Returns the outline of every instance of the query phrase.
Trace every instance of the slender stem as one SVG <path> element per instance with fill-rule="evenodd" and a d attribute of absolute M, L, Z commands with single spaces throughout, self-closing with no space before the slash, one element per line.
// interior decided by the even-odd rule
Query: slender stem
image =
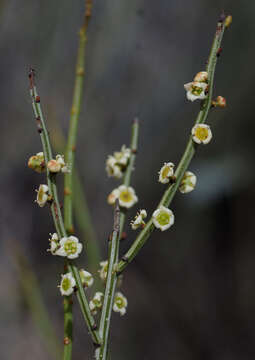
<path fill-rule="evenodd" d="M 84 18 L 84 21 L 79 33 L 79 44 L 78 49 L 75 80 L 71 113 L 69 129 L 66 150 L 65 159 L 70 168 L 70 172 L 65 174 L 64 185 L 64 213 L 65 225 L 66 229 L 69 234 L 74 232 L 73 225 L 73 220 L 72 211 L 73 207 L 72 203 L 73 193 L 73 170 L 75 150 L 76 146 L 77 132 L 78 122 L 80 114 L 81 108 L 81 104 L 83 89 L 83 81 L 85 70 L 84 71 L 85 57 L 85 48 L 87 37 L 86 35 L 89 22 L 91 16 L 92 0 L 87 0 Z"/>
<path fill-rule="evenodd" d="M 65 296 L 64 299 L 64 345 L 63 360 L 68 360 L 72 358 L 72 351 L 73 335 L 72 337 L 73 331 L 73 323 L 72 302 L 72 296 Z"/>
<path fill-rule="evenodd" d="M 225 23 L 221 21 L 217 24 L 216 34 L 213 41 L 208 61 L 206 69 L 208 73 L 208 97 L 201 103 L 201 108 L 196 119 L 195 124 L 202 123 L 206 121 L 211 106 L 213 87 L 214 74 L 217 61 L 218 53 L 225 28 Z M 166 190 L 158 206 L 163 205 L 167 207 L 169 206 L 179 186 L 184 174 L 188 167 L 195 153 L 197 146 L 193 141 L 190 135 L 186 148 L 177 168 L 175 173 L 176 181 L 174 184 L 170 184 Z M 144 228 L 139 234 L 136 239 L 127 252 L 124 257 L 125 260 L 121 260 L 118 265 L 117 270 L 118 272 L 122 272 L 135 257 L 146 242 L 155 228 L 151 218 Z"/>
<path fill-rule="evenodd" d="M 107 273 L 106 286 L 104 296 L 104 300 L 103 304 L 101 317 L 100 321 L 99 334 L 102 339 L 102 345 L 96 353 L 96 358 L 102 360 L 106 360 L 107 358 L 108 341 L 111 316 L 117 280 L 117 275 L 115 267 L 118 261 L 119 242 L 120 220 L 120 211 L 118 198 L 115 203 L 114 216 L 114 223 L 113 230 L 109 244 L 108 270 Z"/>
<path fill-rule="evenodd" d="M 66 231 L 69 234 L 74 232 L 73 225 L 73 216 L 72 212 L 73 208 L 72 200 L 73 196 L 73 178 L 74 156 L 76 144 L 77 132 L 77 127 L 80 114 L 84 74 L 85 52 L 86 36 L 86 32 L 91 13 L 91 1 L 87 1 L 85 6 L 84 21 L 79 33 L 79 41 L 77 59 L 75 81 L 71 114 L 66 151 L 66 162 L 70 168 L 70 172 L 65 173 L 64 182 L 64 223 Z M 70 340 L 64 348 L 64 360 L 68 360 L 71 359 L 72 353 L 72 327 L 70 323 L 72 322 L 72 305 L 69 301 L 69 306 L 64 306 L 64 329 L 65 337 L 69 338 Z"/>
<path fill-rule="evenodd" d="M 30 69 L 29 75 L 30 83 L 30 90 L 35 117 L 37 121 L 38 129 L 40 134 L 46 163 L 52 158 L 52 152 L 48 134 L 43 116 L 41 109 L 40 103 L 40 99 L 36 91 L 34 75 L 34 70 Z M 100 344 L 100 340 L 98 332 L 96 329 L 95 322 L 91 314 L 83 287 L 82 286 L 80 277 L 79 272 L 77 268 L 74 264 L 67 260 L 67 264 L 74 277 L 76 281 L 78 290 L 77 295 L 84 318 L 86 323 L 88 327 L 93 340 L 95 344 Z M 55 227 L 59 237 L 67 236 L 65 229 L 59 202 L 56 184 L 56 178 L 49 173 L 47 168 L 47 177 L 49 192 L 52 197 L 51 209 L 52 215 L 54 221 Z"/>

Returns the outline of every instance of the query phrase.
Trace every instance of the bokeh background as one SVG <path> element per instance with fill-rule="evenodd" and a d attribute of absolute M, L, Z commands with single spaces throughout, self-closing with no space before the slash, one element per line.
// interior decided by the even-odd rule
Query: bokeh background
<path fill-rule="evenodd" d="M 79 126 L 76 161 L 86 195 L 102 258 L 106 257 L 107 238 L 112 226 L 112 209 L 106 204 L 106 196 L 118 183 L 107 177 L 104 169 L 107 155 L 119 149 L 123 143 L 129 144 L 131 120 L 137 115 L 140 119 L 139 151 L 132 183 L 139 197 L 138 208 L 145 208 L 151 214 L 164 190 L 164 185 L 157 182 L 157 173 L 164 162 L 171 161 L 178 164 L 200 104 L 186 101 L 183 84 L 190 81 L 196 73 L 204 68 L 219 15 L 222 9 L 233 15 L 233 23 L 224 36 L 222 53 L 216 68 L 215 95 L 226 96 L 228 108 L 213 110 L 208 121 L 212 127 L 213 139 L 209 145 L 200 147 L 189 169 L 199 176 L 195 192 L 187 195 L 177 194 L 171 206 L 176 216 L 175 226 L 163 233 L 155 231 L 146 245 L 124 274 L 122 289 L 129 302 L 127 315 L 121 318 L 114 312 L 111 337 L 112 359 L 124 359 L 218 360 L 255 359 L 255 237 L 254 100 L 254 57 L 255 1 L 161 0 L 95 1 L 88 35 L 84 100 Z M 0 267 L 1 278 L 0 295 L 0 359 L 56 359 L 36 323 L 36 313 L 33 308 L 34 275 L 40 286 L 42 296 L 58 339 L 62 343 L 63 320 L 62 300 L 56 287 L 62 271 L 63 261 L 47 254 L 48 233 L 54 231 L 47 207 L 41 209 L 33 203 L 37 186 L 44 181 L 44 176 L 32 172 L 26 165 L 28 158 L 42 149 L 32 114 L 27 75 L 30 64 L 36 69 L 38 87 L 52 140 L 56 142 L 59 136 L 67 133 L 72 94 L 78 30 L 82 21 L 83 1 L 1 0 L 0 5 L 0 70 L 1 74 L 0 91 L 1 121 L 0 144 L 1 148 Z M 74 359 L 92 359 L 93 349 L 75 300 Z M 136 236 L 127 226 L 128 236 L 121 246 L 122 254 L 130 245 Z M 87 258 L 85 253 L 79 263 L 87 269 Z M 129 215 L 129 221 L 137 210 L 133 209 Z M 77 234 L 82 237 L 81 229 L 77 228 Z"/>

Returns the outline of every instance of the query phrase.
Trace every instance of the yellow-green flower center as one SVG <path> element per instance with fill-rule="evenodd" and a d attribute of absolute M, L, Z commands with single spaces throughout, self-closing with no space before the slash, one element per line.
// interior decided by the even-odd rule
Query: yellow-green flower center
<path fill-rule="evenodd" d="M 77 243 L 71 240 L 67 240 L 65 243 L 64 248 L 65 252 L 69 255 L 71 254 L 75 254 L 77 250 Z"/>
<path fill-rule="evenodd" d="M 115 299 L 115 303 L 120 310 L 122 308 L 126 306 L 125 305 L 123 298 L 119 297 L 116 297 Z"/>
<path fill-rule="evenodd" d="M 42 187 L 41 186 L 38 192 L 38 201 L 41 202 L 43 201 L 43 198 L 45 193 Z"/>
<path fill-rule="evenodd" d="M 202 93 L 203 90 L 202 87 L 194 86 L 192 86 L 192 90 L 191 91 L 193 95 L 198 96 Z"/>
<path fill-rule="evenodd" d="M 157 222 L 162 226 L 169 224 L 170 220 L 170 217 L 171 215 L 165 212 L 160 212 L 156 217 Z"/>
<path fill-rule="evenodd" d="M 132 201 L 133 199 L 133 195 L 127 190 L 123 190 L 125 191 L 122 191 L 119 197 L 120 200 L 124 202 L 128 202 L 127 203 Z"/>
<path fill-rule="evenodd" d="M 171 170 L 172 169 L 168 166 L 165 166 L 162 172 L 162 178 L 167 178 Z"/>
<path fill-rule="evenodd" d="M 195 136 L 201 141 L 203 141 L 207 139 L 208 137 L 208 129 L 203 127 L 197 127 L 195 131 Z"/>
<path fill-rule="evenodd" d="M 62 288 L 64 291 L 68 291 L 69 290 L 71 286 L 71 282 L 69 278 L 65 277 L 67 278 L 64 278 L 62 281 L 62 285 L 61 283 Z"/>

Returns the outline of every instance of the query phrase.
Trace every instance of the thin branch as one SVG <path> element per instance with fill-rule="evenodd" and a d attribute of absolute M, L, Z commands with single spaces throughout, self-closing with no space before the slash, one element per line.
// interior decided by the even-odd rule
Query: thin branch
<path fill-rule="evenodd" d="M 196 119 L 195 124 L 204 123 L 206 120 L 211 106 L 213 87 L 214 74 L 218 56 L 218 53 L 225 28 L 224 16 L 218 23 L 214 39 L 212 45 L 206 69 L 208 73 L 208 80 L 209 86 L 207 98 L 202 102 L 200 110 Z M 188 167 L 195 153 L 197 147 L 194 143 L 191 136 L 190 137 L 183 155 L 175 172 L 176 181 L 174 184 L 170 184 L 166 190 L 158 206 L 163 205 L 168 208 L 179 186 L 184 174 Z M 146 242 L 155 228 L 151 217 L 144 228 L 139 234 L 134 242 L 123 258 L 119 263 L 117 269 L 118 272 L 122 272 L 135 257 Z"/>
<path fill-rule="evenodd" d="M 81 104 L 83 85 L 84 71 L 85 55 L 86 33 L 91 14 L 92 0 L 87 0 L 85 6 L 84 21 L 79 33 L 79 42 L 77 55 L 77 59 L 73 100 L 70 121 L 66 151 L 66 162 L 70 168 L 70 172 L 65 173 L 64 180 L 64 223 L 67 233 L 70 234 L 74 232 L 73 223 L 73 206 L 72 202 L 73 196 L 73 179 L 74 157 L 77 134 L 77 127 L 80 114 Z M 64 328 L 65 338 L 71 339 L 64 348 L 64 360 L 69 360 L 72 356 L 72 305 L 69 300 L 69 305 L 64 307 Z"/>
<path fill-rule="evenodd" d="M 34 70 L 30 69 L 29 75 L 30 83 L 30 92 L 32 100 L 32 104 L 36 121 L 37 119 L 38 130 L 40 134 L 46 163 L 52 158 L 52 152 L 48 134 L 43 116 L 41 109 L 40 102 L 40 98 L 37 93 L 35 85 L 35 79 Z M 95 344 L 100 345 L 100 338 L 97 330 L 96 329 L 95 321 L 90 312 L 87 299 L 84 290 L 82 286 L 79 271 L 72 261 L 67 261 L 68 267 L 72 273 L 76 281 L 77 285 L 77 295 L 84 318 L 86 323 L 88 327 L 93 340 Z M 52 215 L 54 221 L 55 227 L 59 237 L 67 236 L 63 221 L 62 214 L 60 210 L 60 206 L 58 198 L 56 183 L 56 176 L 49 173 L 47 168 L 47 179 L 49 190 L 49 192 L 52 197 L 51 209 Z"/>
<path fill-rule="evenodd" d="M 103 360 L 107 360 L 107 354 L 109 331 L 110 323 L 113 304 L 117 279 L 117 275 L 115 267 L 118 261 L 119 242 L 120 222 L 120 211 L 118 198 L 115 203 L 114 216 L 114 222 L 113 231 L 109 243 L 109 251 L 108 266 L 106 284 L 104 296 L 104 300 L 103 304 L 101 317 L 100 321 L 99 334 L 102 340 L 102 344 L 96 353 L 97 359 Z"/>
<path fill-rule="evenodd" d="M 66 162 L 70 168 L 70 172 L 65 174 L 64 185 L 64 213 L 65 227 L 68 233 L 70 234 L 74 232 L 73 223 L 73 218 L 72 214 L 73 206 L 72 202 L 73 196 L 73 171 L 75 152 L 76 146 L 77 132 L 78 122 L 80 114 L 81 108 L 81 103 L 83 91 L 83 87 L 85 68 L 84 69 L 85 59 L 85 48 L 87 39 L 87 35 L 86 35 L 89 22 L 91 16 L 92 0 L 87 0 L 86 5 L 83 25 L 82 26 L 79 32 L 79 42 L 77 58 L 76 71 L 75 81 L 73 95 L 73 100 L 72 104 L 70 122 L 67 143 L 65 157 Z"/>

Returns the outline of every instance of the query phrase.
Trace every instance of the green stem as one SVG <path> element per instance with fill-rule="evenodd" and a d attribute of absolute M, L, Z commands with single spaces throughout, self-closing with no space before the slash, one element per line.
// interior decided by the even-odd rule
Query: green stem
<path fill-rule="evenodd" d="M 34 70 L 30 69 L 29 77 L 30 81 L 30 90 L 35 117 L 37 121 L 38 126 L 38 130 L 40 134 L 44 153 L 45 160 L 46 164 L 52 157 L 52 152 L 48 134 L 43 116 L 41 109 L 40 103 L 40 99 L 37 93 L 35 85 L 34 74 Z M 80 305 L 84 319 L 90 331 L 93 340 L 96 344 L 100 345 L 100 340 L 98 332 L 96 329 L 94 320 L 91 314 L 83 287 L 82 286 L 80 276 L 76 266 L 67 260 L 67 264 L 73 275 L 76 281 L 78 290 L 77 295 Z M 49 173 L 47 168 L 47 177 L 49 192 L 52 197 L 51 209 L 52 215 L 57 232 L 59 237 L 67 236 L 63 220 L 59 202 L 56 184 L 56 176 Z"/>
<path fill-rule="evenodd" d="M 73 225 L 73 216 L 72 212 L 73 208 L 72 200 L 73 196 L 73 178 L 74 156 L 76 144 L 78 122 L 80 114 L 83 84 L 85 56 L 86 32 L 91 13 L 91 1 L 87 2 L 84 17 L 84 22 L 79 33 L 79 43 L 78 48 L 76 69 L 74 90 L 73 95 L 73 99 L 68 137 L 66 151 L 65 160 L 70 168 L 70 172 L 65 173 L 64 180 L 64 225 L 67 233 L 70 234 L 74 232 Z M 64 307 L 64 332 L 70 340 L 64 347 L 64 360 L 69 360 L 72 356 L 72 326 L 69 324 L 72 320 L 72 306 L 70 302 L 69 306 Z"/>
<path fill-rule="evenodd" d="M 109 242 L 109 249 L 108 266 L 106 284 L 104 296 L 104 300 L 103 304 L 101 317 L 100 321 L 99 334 L 102 340 L 102 346 L 97 350 L 96 355 L 97 360 L 106 360 L 107 358 L 108 341 L 110 324 L 112 310 L 117 280 L 117 274 L 115 270 L 115 266 L 118 261 L 119 242 L 120 220 L 120 212 L 118 198 L 115 203 L 114 216 L 114 224 L 111 239 Z"/>
<path fill-rule="evenodd" d="M 72 327 L 73 329 L 73 323 L 72 302 L 72 296 L 65 296 L 64 299 L 64 345 L 63 360 L 68 360 L 72 358 L 72 346 L 73 340 L 72 336 L 73 332 Z"/>
<path fill-rule="evenodd" d="M 225 23 L 224 22 L 218 22 L 215 36 L 212 45 L 206 69 L 208 73 L 208 97 L 201 103 L 201 108 L 196 119 L 195 124 L 202 123 L 206 121 L 209 111 L 211 107 L 214 75 L 217 61 L 217 55 L 225 29 Z M 168 208 L 179 186 L 184 174 L 188 167 L 195 153 L 197 146 L 193 141 L 191 135 L 190 137 L 183 155 L 175 172 L 176 181 L 174 184 L 170 184 L 166 190 L 158 206 L 163 205 Z M 123 258 L 125 259 L 119 262 L 117 269 L 118 272 L 122 272 L 135 257 L 146 242 L 155 228 L 151 218 L 144 228 L 139 234 L 134 242 Z"/>
<path fill-rule="evenodd" d="M 79 42 L 77 58 L 76 71 L 72 105 L 71 112 L 69 129 L 66 149 L 65 158 L 66 162 L 70 168 L 70 172 L 65 174 L 64 183 L 64 213 L 65 225 L 66 229 L 69 234 L 74 232 L 73 225 L 73 218 L 72 214 L 73 206 L 72 202 L 73 196 L 73 171 L 75 152 L 76 146 L 77 132 L 78 122 L 80 114 L 81 108 L 81 103 L 83 91 L 85 55 L 85 47 L 87 38 L 86 35 L 88 25 L 91 15 L 91 11 L 92 1 L 87 1 L 86 8 L 83 25 L 80 30 L 79 35 Z"/>

